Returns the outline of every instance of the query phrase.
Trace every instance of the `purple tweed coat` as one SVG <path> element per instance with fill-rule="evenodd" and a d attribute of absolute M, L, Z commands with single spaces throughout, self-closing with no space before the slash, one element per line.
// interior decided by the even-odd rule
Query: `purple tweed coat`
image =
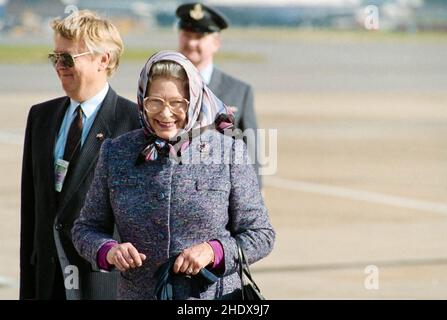
<path fill-rule="evenodd" d="M 162 161 L 148 162 L 135 166 L 136 159 L 146 142 L 143 130 L 139 129 L 112 140 L 107 140 L 103 143 L 94 178 L 84 206 L 72 230 L 74 244 L 79 253 L 96 267 L 97 252 L 104 243 L 112 239 L 113 228 L 115 223 L 122 242 L 129 242 L 148 257 L 142 267 L 123 272 L 118 282 L 118 299 L 154 299 L 155 273 L 159 266 L 186 248 L 212 239 L 218 239 L 223 246 L 225 265 L 219 281 L 200 292 L 194 289 L 189 278 L 180 276 L 174 286 L 174 299 L 206 299 L 225 298 L 241 286 L 237 270 L 237 255 L 236 238 L 242 244 L 249 263 L 254 263 L 269 254 L 273 247 L 275 235 L 259 190 L 257 179 L 252 165 L 247 163 L 246 147 L 242 140 L 233 139 L 211 130 L 192 140 L 192 144 L 182 155 L 182 164 L 166 158 Z"/>

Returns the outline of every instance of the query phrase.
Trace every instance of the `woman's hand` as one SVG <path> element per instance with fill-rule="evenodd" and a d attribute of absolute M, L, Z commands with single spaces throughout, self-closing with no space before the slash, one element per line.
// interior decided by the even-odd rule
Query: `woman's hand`
<path fill-rule="evenodd" d="M 203 242 L 205 243 L 198 244 L 184 250 L 182 252 L 177 258 L 174 263 L 173 268 L 174 273 L 184 273 L 190 275 L 196 275 L 201 269 L 214 262 L 214 252 L 210 244 Z"/>
<path fill-rule="evenodd" d="M 136 248 L 130 243 L 122 243 L 116 245 L 109 250 L 106 257 L 108 263 L 115 266 L 119 271 L 123 272 L 131 268 L 141 267 L 142 263 L 147 257 L 143 254 L 138 252 Z"/>

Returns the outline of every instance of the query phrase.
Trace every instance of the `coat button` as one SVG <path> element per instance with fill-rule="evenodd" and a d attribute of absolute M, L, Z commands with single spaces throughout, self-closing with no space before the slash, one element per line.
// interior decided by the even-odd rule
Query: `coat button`
<path fill-rule="evenodd" d="M 56 223 L 55 229 L 58 231 L 62 230 L 64 226 L 62 225 L 64 224 L 59 223 L 57 225 Z"/>
<path fill-rule="evenodd" d="M 161 200 L 165 199 L 166 195 L 165 197 L 165 194 L 162 192 L 158 194 L 158 199 Z"/>

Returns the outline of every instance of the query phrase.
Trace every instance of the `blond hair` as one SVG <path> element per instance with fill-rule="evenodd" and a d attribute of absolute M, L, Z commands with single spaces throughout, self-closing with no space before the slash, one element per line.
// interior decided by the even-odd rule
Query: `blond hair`
<path fill-rule="evenodd" d="M 51 23 L 51 26 L 55 33 L 69 40 L 83 40 L 89 51 L 95 54 L 99 54 L 110 53 L 110 60 L 107 69 L 107 75 L 110 76 L 115 72 L 119 65 L 119 61 L 123 51 L 123 43 L 118 30 L 111 22 L 96 15 L 92 12 L 88 10 L 80 10 L 82 11 L 77 11 L 62 19 L 58 18 L 54 19 Z"/>

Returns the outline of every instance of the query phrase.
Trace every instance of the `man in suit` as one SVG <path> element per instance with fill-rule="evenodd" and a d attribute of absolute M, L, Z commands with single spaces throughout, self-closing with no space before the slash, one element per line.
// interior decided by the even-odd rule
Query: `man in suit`
<path fill-rule="evenodd" d="M 176 14 L 179 19 L 179 51 L 189 59 L 197 68 L 200 72 L 204 80 L 213 93 L 227 105 L 231 107 L 234 112 L 236 127 L 242 130 L 250 129 L 254 130 L 254 141 L 248 144 L 249 154 L 255 156 L 255 150 L 257 123 L 253 103 L 253 91 L 250 85 L 227 74 L 215 67 L 213 62 L 214 56 L 220 48 L 221 44 L 221 40 L 220 31 L 228 27 L 227 19 L 215 9 L 200 3 L 191 3 L 181 5 L 176 9 Z M 255 168 L 258 169 L 259 165 L 256 158 Z M 262 182 L 257 169 L 258 181 Z"/>
<path fill-rule="evenodd" d="M 54 34 L 54 52 L 49 55 L 66 96 L 34 105 L 29 112 L 25 136 L 22 173 L 21 206 L 20 285 L 20 299 L 115 299 L 117 274 L 95 272 L 89 263 L 77 254 L 71 239 L 71 228 L 80 211 L 92 180 L 101 144 L 104 139 L 111 138 L 140 127 L 136 104 L 121 97 L 109 86 L 108 79 L 118 66 L 123 46 L 118 30 L 108 21 L 86 10 L 73 13 L 63 19 L 55 19 L 52 23 Z"/>

